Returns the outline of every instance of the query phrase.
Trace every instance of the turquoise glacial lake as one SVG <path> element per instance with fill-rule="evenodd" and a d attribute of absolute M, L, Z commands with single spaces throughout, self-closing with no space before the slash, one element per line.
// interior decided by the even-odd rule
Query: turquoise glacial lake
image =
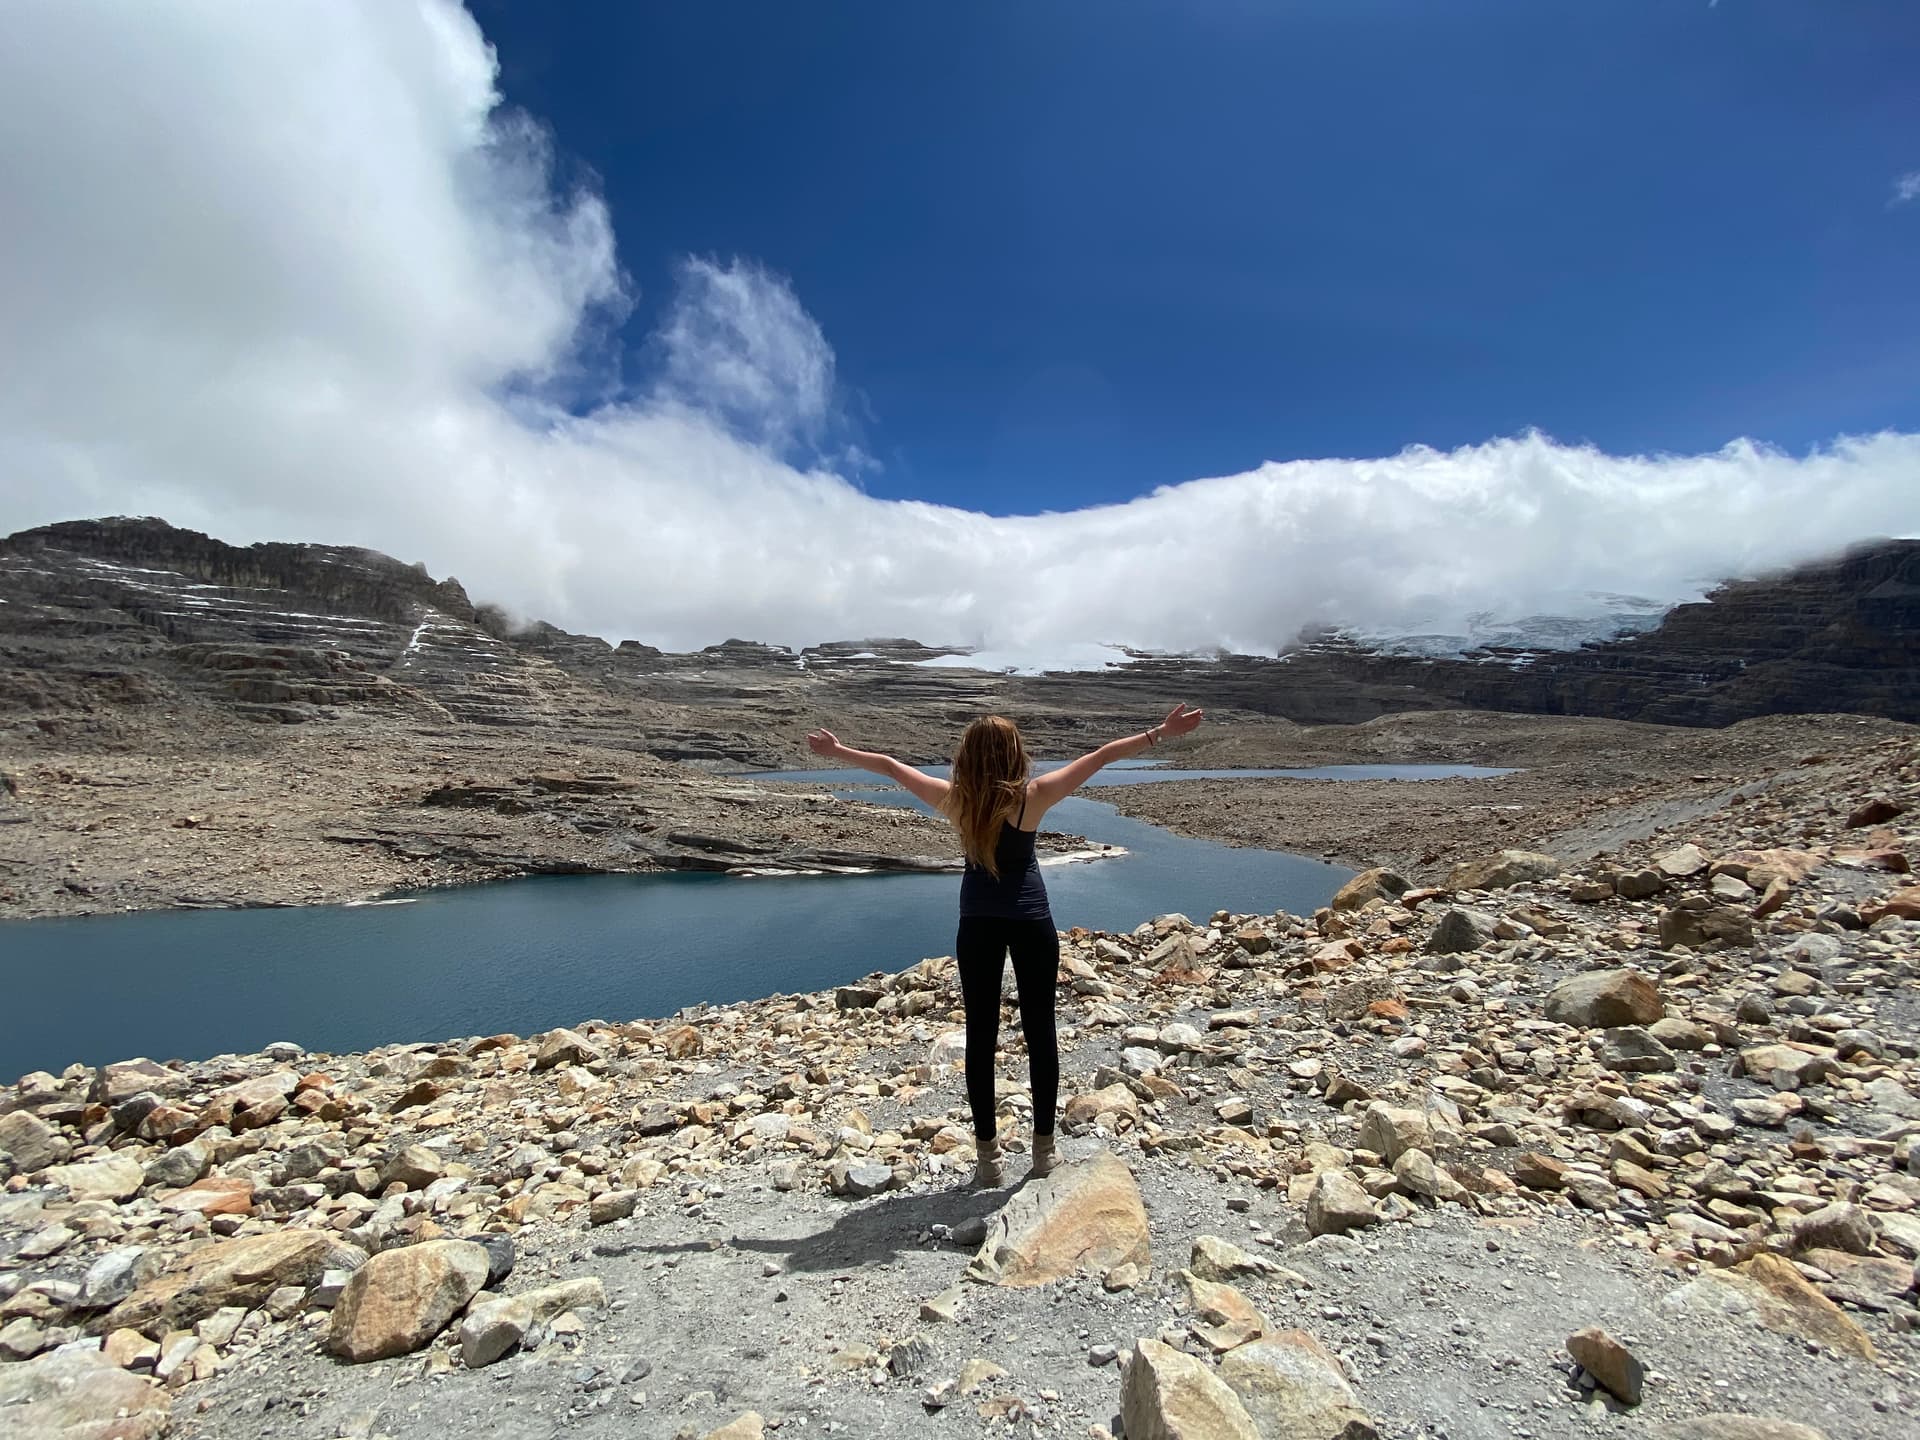
<path fill-rule="evenodd" d="M 668 1016 L 686 1007 L 821 989 L 953 951 L 959 875 L 757 876 L 681 874 L 544 877 L 395 896 L 385 903 L 246 910 L 181 910 L 0 924 L 0 1077 L 134 1057 L 197 1059 L 288 1040 L 322 1053 L 504 1031 L 525 1034 L 585 1020 Z M 1299 770 L 1174 770 L 1135 764 L 1111 767 L 1049 814 L 1045 827 L 1126 849 L 1123 857 L 1045 867 L 1057 924 L 1122 931 L 1162 913 L 1313 911 L 1353 872 L 1299 855 L 1192 840 L 1125 816 L 1086 793 L 1113 786 L 1195 778 L 1420 779 L 1508 773 L 1462 766 L 1354 766 Z M 751 778 L 808 782 L 873 804 L 918 805 L 908 794 L 859 770 L 760 772 Z"/>

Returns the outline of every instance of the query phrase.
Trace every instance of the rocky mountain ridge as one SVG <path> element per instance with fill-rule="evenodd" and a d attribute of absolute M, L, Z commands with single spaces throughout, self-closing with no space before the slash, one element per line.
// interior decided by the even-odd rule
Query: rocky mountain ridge
<path fill-rule="evenodd" d="M 1731 582 L 1644 632 L 1567 651 L 1491 649 L 1451 658 L 1371 650 L 1333 632 L 1314 635 L 1278 658 L 1141 656 L 1119 669 L 1027 677 L 914 663 L 963 652 L 900 638 L 825 643 L 796 652 L 739 638 L 686 654 L 570 633 L 539 621 L 516 628 L 497 607 L 472 602 L 461 585 L 369 550 L 293 543 L 235 546 L 153 519 L 114 518 L 48 525 L 0 539 L 0 710 L 47 715 L 165 699 L 199 699 L 249 719 L 294 723 L 373 706 L 391 706 L 445 723 L 616 729 L 652 705 L 646 749 L 664 759 L 770 763 L 780 758 L 685 711 L 744 706 L 762 720 L 822 708 L 823 690 L 839 703 L 963 716 L 991 706 L 1052 713 L 1130 713 L 1177 693 L 1205 706 L 1314 724 L 1351 724 L 1398 712 L 1462 708 L 1716 726 L 1764 713 L 1842 711 L 1920 721 L 1920 541 L 1881 541 L 1780 576 Z"/>

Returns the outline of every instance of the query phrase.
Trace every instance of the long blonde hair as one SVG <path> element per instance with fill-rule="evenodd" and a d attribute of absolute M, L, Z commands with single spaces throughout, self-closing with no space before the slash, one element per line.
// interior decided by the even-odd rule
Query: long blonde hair
<path fill-rule="evenodd" d="M 964 733 L 952 760 L 951 783 L 944 808 L 960 839 L 967 858 L 997 879 L 996 851 L 1001 821 L 1011 819 L 1025 801 L 1029 762 L 1019 730 L 1012 721 L 996 714 L 973 720 Z"/>

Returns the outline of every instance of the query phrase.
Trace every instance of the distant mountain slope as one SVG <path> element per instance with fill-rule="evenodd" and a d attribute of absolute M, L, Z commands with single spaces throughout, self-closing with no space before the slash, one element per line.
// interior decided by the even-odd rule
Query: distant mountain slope
<path fill-rule="evenodd" d="M 472 602 L 462 587 L 370 550 L 302 544 L 232 545 L 152 519 L 115 518 L 54 524 L 0 539 L 0 713 L 79 712 L 160 701 L 283 724 L 330 717 L 372 705 L 436 724 L 566 727 L 573 732 L 645 721 L 646 747 L 667 758 L 739 758 L 759 747 L 738 735 L 717 739 L 690 711 L 738 710 L 741 725 L 800 717 L 826 702 L 928 708 L 955 718 L 1000 704 L 1071 714 L 1122 713 L 1178 694 L 1196 703 L 1316 723 L 1353 723 L 1400 711 L 1469 708 L 1715 726 L 1766 713 L 1849 711 L 1920 722 L 1920 541 L 1882 541 L 1784 575 L 1731 582 L 1641 634 L 1569 650 L 1490 648 L 1454 658 L 1377 651 L 1334 634 L 1275 659 L 1151 657 L 1114 670 L 1021 678 L 912 663 L 954 652 L 904 639 L 838 642 L 796 653 L 739 639 L 681 655 L 630 642 L 618 646 L 539 623 L 512 631 L 499 611 Z"/>

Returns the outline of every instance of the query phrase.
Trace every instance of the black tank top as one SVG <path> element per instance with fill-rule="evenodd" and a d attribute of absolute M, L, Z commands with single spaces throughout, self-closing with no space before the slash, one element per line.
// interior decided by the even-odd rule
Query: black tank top
<path fill-rule="evenodd" d="M 995 851 L 998 879 L 969 859 L 964 869 L 960 899 L 960 915 L 1008 918 L 1051 919 L 1050 904 L 1035 851 L 1037 833 L 1020 829 L 1017 823 L 1003 820 Z M 1024 797 L 1018 818 L 1024 821 Z"/>

